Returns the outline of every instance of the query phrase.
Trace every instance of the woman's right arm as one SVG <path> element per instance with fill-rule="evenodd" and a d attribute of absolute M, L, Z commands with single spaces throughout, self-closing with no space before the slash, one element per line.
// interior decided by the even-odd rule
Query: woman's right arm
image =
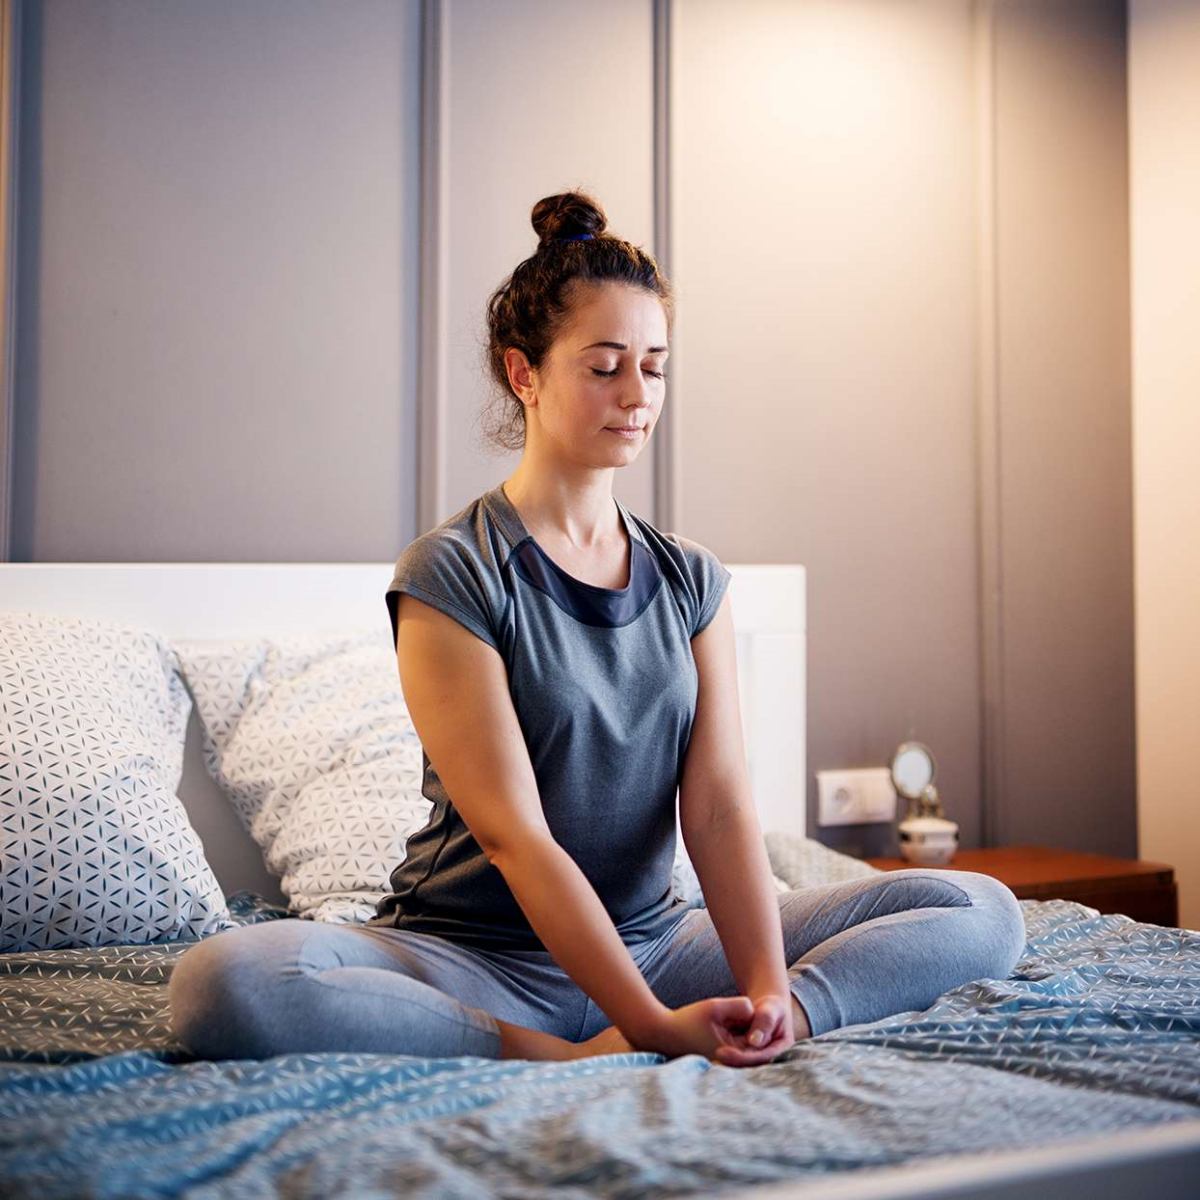
<path fill-rule="evenodd" d="M 673 1014 L 654 995 L 628 951 L 597 893 L 573 859 L 554 839 L 546 823 L 528 749 L 512 703 L 504 663 L 497 652 L 455 620 L 405 592 L 398 603 L 397 658 L 403 694 L 420 741 L 460 815 L 490 861 L 500 871 L 529 922 L 554 959 L 636 1047 L 655 1050 L 672 1040 Z"/>

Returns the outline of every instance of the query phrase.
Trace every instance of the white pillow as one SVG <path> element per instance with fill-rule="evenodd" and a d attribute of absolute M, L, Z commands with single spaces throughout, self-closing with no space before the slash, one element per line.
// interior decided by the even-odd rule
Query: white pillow
<path fill-rule="evenodd" d="M 0 613 L 0 951 L 85 947 L 196 939 L 233 926 L 222 892 L 177 794 L 191 704 L 169 644 L 152 630 L 98 621 L 10 611 Z"/>
<path fill-rule="evenodd" d="M 201 722 L 203 756 L 210 774 L 229 797 L 244 827 L 263 851 L 266 868 L 278 878 L 294 915 L 331 923 L 360 923 L 374 917 L 377 901 L 390 891 L 389 874 L 404 858 L 407 836 L 426 822 L 432 804 L 422 795 L 423 751 L 401 692 L 394 650 L 385 627 L 319 632 L 276 639 L 176 640 L 175 647 Z"/>
<path fill-rule="evenodd" d="M 784 880 L 789 888 L 797 889 L 803 887 L 845 881 L 885 872 L 861 860 L 835 850 L 807 837 L 778 830 L 766 830 L 764 836 L 769 860 L 776 877 Z"/>

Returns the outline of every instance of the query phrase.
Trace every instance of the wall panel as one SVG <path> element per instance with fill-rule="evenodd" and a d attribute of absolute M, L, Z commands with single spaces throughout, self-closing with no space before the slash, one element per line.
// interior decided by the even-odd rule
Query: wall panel
<path fill-rule="evenodd" d="M 910 735 L 928 742 L 940 759 L 939 784 L 965 845 L 976 844 L 979 831 L 979 615 L 976 568 L 974 167 L 970 4 L 716 2 L 676 5 L 674 143 L 676 162 L 674 262 L 681 293 L 682 529 L 723 555 L 744 561 L 801 562 L 809 569 L 809 767 L 884 764 L 897 743 Z M 887 825 L 820 830 L 826 843 L 877 854 L 895 842 Z M 815 780 L 810 769 L 811 829 L 815 832 Z"/>
<path fill-rule="evenodd" d="M 57 0 L 23 5 L 19 290 L 11 554 L 16 561 L 387 560 L 406 537 L 401 514 L 414 506 L 419 4 L 360 0 L 353 6 L 292 0 L 90 3 Z"/>
<path fill-rule="evenodd" d="M 447 232 L 441 248 L 446 282 L 445 425 L 439 453 L 436 510 L 423 516 L 429 525 L 445 518 L 513 472 L 520 454 L 494 451 L 483 440 L 477 417 L 489 394 L 482 364 L 485 306 L 490 293 L 538 244 L 529 219 L 533 206 L 541 197 L 577 187 L 593 192 L 607 212 L 610 230 L 654 253 L 653 15 L 650 0 L 605 0 L 602 27 L 595 25 L 596 5 L 581 0 L 446 0 L 443 12 L 448 104 L 441 184 Z M 653 455 L 647 447 L 633 465 L 614 478 L 614 492 L 634 511 L 653 521 Z"/>

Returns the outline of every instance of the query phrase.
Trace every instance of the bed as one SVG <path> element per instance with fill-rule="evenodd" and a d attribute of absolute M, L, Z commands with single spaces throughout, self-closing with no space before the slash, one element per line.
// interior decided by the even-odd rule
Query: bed
<path fill-rule="evenodd" d="M 1146 925 L 1064 900 L 1023 901 L 1027 951 L 1007 980 L 974 980 L 941 996 L 930 1008 L 827 1032 L 761 1067 L 737 1070 L 689 1058 L 630 1053 L 566 1064 L 326 1053 L 226 1062 L 195 1061 L 169 1034 L 166 984 L 192 937 L 0 953 L 0 1195 L 121 1195 L 681 1196 L 847 1198 L 1154 1195 L 1165 1200 L 1200 1194 L 1200 932 Z M 383 594 L 392 564 L 0 564 L 0 610 L 145 627 L 180 646 L 384 625 Z M 818 845 L 805 828 L 805 592 L 802 566 L 731 565 L 743 721 L 752 786 L 774 871 L 792 886 L 872 869 Z M 289 916 L 287 895 L 246 826 L 245 796 L 214 768 L 199 699 L 188 717 L 177 792 L 233 925 Z M 0 812 L 12 816 L 14 772 L 0 760 Z M 352 918 L 356 893 L 310 898 Z"/>

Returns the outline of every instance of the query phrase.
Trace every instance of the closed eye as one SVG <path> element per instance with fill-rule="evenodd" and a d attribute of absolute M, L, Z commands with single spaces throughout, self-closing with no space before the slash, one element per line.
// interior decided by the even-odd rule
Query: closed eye
<path fill-rule="evenodd" d="M 610 371 L 606 371 L 595 368 L 591 368 L 594 374 L 599 376 L 610 377 L 618 373 L 619 367 Z M 665 372 L 659 372 L 647 370 L 646 373 L 657 379 L 664 379 L 667 377 Z"/>

